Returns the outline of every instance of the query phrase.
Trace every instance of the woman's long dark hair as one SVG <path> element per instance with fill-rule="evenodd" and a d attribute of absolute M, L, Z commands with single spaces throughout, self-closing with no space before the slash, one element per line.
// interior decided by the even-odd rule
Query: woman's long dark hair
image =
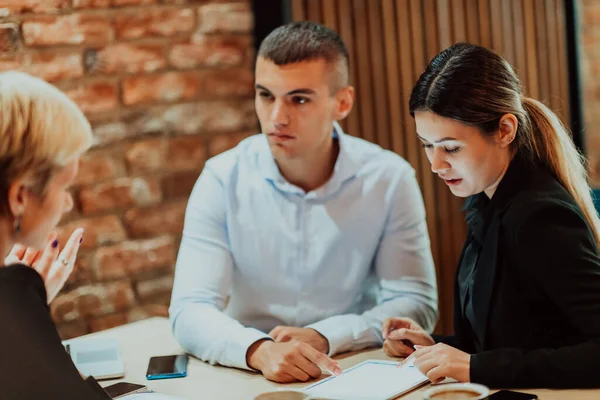
<path fill-rule="evenodd" d="M 518 120 L 517 134 L 512 144 L 513 150 L 532 160 L 546 165 L 571 195 L 582 210 L 593 231 L 597 244 L 600 244 L 600 222 L 593 203 L 587 179 L 585 160 L 575 147 L 571 137 L 556 115 L 541 102 L 523 96 L 520 81 L 510 64 L 498 54 L 489 49 L 472 44 L 460 43 L 448 48 L 437 55 L 420 76 L 411 93 L 409 105 L 411 115 L 419 111 L 429 111 L 443 117 L 450 118 L 471 126 L 477 127 L 484 135 L 493 136 L 498 132 L 500 119 L 506 114 L 513 114 Z"/>

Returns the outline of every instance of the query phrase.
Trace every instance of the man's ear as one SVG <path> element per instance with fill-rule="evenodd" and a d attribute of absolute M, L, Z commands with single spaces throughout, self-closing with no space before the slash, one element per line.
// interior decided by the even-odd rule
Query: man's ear
<path fill-rule="evenodd" d="M 336 106 L 334 118 L 337 122 L 347 117 L 347 115 L 351 112 L 353 105 L 355 97 L 355 89 L 351 86 L 347 86 L 339 91 L 336 95 Z"/>
<path fill-rule="evenodd" d="M 518 120 L 515 115 L 509 113 L 502 116 L 499 123 L 498 133 L 496 136 L 496 142 L 502 147 L 508 147 L 515 139 L 516 135 L 518 131 Z"/>

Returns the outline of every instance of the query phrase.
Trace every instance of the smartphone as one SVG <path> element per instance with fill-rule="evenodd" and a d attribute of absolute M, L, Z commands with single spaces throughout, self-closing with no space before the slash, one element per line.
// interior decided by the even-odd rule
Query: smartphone
<path fill-rule="evenodd" d="M 501 390 L 487 397 L 490 400 L 534 400 L 538 398 L 537 395 L 525 393 L 506 390 Z"/>
<path fill-rule="evenodd" d="M 149 389 L 144 385 L 136 384 L 124 382 L 120 382 L 103 388 L 106 393 L 113 399 L 117 399 L 126 395 L 145 392 Z"/>
<path fill-rule="evenodd" d="M 180 355 L 173 355 L 167 356 L 151 357 L 149 363 L 146 375 L 147 380 L 163 379 L 185 377 L 187 373 L 188 356 L 185 354 Z"/>

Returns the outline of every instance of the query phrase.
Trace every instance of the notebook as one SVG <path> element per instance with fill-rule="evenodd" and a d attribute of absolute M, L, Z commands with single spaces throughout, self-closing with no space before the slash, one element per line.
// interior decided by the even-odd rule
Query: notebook
<path fill-rule="evenodd" d="M 398 362 L 375 360 L 367 360 L 349 369 L 345 370 L 341 376 L 328 378 L 307 387 L 303 391 L 313 397 L 321 397 L 333 400 L 385 400 L 394 398 L 429 382 L 428 378 L 423 374 L 410 362 L 398 368 Z"/>
<path fill-rule="evenodd" d="M 124 366 L 119 351 L 119 347 L 116 339 L 106 338 L 80 338 L 61 342 L 69 354 L 78 370 L 85 376 L 92 376 L 96 379 L 112 379 L 124 377 Z"/>

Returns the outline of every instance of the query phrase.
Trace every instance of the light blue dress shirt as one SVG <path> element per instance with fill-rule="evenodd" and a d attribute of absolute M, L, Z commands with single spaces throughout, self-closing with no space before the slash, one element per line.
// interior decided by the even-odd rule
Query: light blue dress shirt
<path fill-rule="evenodd" d="M 331 179 L 321 187 L 308 193 L 286 181 L 279 171 L 264 135 L 256 135 L 246 139 L 236 147 L 209 160 L 195 186 L 188 203 L 182 240 L 177 262 L 170 314 L 175 337 L 186 351 L 210 363 L 247 369 L 246 352 L 250 345 L 263 338 L 277 325 L 312 327 L 328 339 L 331 354 L 382 344 L 381 327 L 386 317 L 409 316 L 430 331 L 437 321 L 437 297 L 436 282 L 422 198 L 413 170 L 403 158 L 370 142 L 346 135 L 336 123 L 332 134 L 338 139 L 340 148 Z"/>

